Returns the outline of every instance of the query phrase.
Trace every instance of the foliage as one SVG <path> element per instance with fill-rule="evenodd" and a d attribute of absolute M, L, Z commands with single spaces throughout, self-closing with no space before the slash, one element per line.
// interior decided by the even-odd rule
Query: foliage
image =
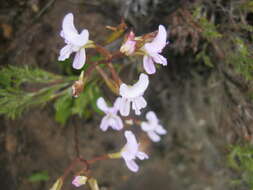
<path fill-rule="evenodd" d="M 242 146 L 238 145 L 232 146 L 230 148 L 230 152 L 228 156 L 228 163 L 230 167 L 236 170 L 241 173 L 241 174 L 240 178 L 233 181 L 233 182 L 235 185 L 239 185 L 243 183 L 245 183 L 251 188 L 249 189 L 253 189 L 253 146 L 249 144 L 247 144 Z"/>
<path fill-rule="evenodd" d="M 200 28 L 200 33 L 203 39 L 202 43 L 200 45 L 200 50 L 196 56 L 196 60 L 201 60 L 208 66 L 214 67 L 212 63 L 217 63 L 221 65 L 225 63 L 226 64 L 233 67 L 235 71 L 241 75 L 247 80 L 252 80 L 253 76 L 252 70 L 253 64 L 253 60 L 252 41 L 253 37 L 252 33 L 253 29 L 253 26 L 247 22 L 247 15 L 253 12 L 252 5 L 252 1 L 250 0 L 235 3 L 234 1 L 230 0 L 226 4 L 222 4 L 218 2 L 211 5 L 203 3 L 197 4 L 192 14 L 197 26 Z M 219 14 L 217 14 L 217 10 L 220 10 Z M 221 17 L 220 15 L 224 15 Z"/>
<path fill-rule="evenodd" d="M 38 68 L 33 68 L 26 66 L 22 67 L 10 66 L 1 69 L 0 72 L 0 114 L 4 115 L 9 118 L 14 119 L 21 116 L 23 112 L 35 106 L 42 106 L 51 101 L 56 100 L 54 106 L 56 111 L 55 118 L 58 122 L 64 124 L 70 116 L 76 114 L 81 117 L 83 116 L 87 118 L 91 115 L 91 109 L 97 111 L 95 103 L 96 99 L 100 96 L 100 91 L 99 91 L 95 80 L 90 82 L 86 86 L 86 90 L 77 98 L 73 98 L 70 93 L 71 89 L 70 89 L 72 82 L 78 78 L 74 76 L 69 77 L 65 77 L 47 72 Z"/>
<path fill-rule="evenodd" d="M 71 115 L 77 115 L 80 117 L 89 118 L 91 115 L 92 111 L 99 112 L 100 112 L 97 107 L 96 105 L 96 101 L 100 96 L 101 93 L 98 86 L 93 83 L 91 83 L 86 86 L 84 91 L 82 92 L 78 98 L 73 98 L 68 94 L 66 94 L 62 96 L 55 101 L 54 105 L 56 112 L 55 117 L 56 121 L 60 122 L 61 124 L 65 124 L 68 119 Z"/>
<path fill-rule="evenodd" d="M 32 175 L 28 177 L 28 181 L 34 183 L 38 182 L 45 181 L 49 180 L 49 177 L 48 172 L 44 171 L 40 171 L 42 172 L 37 172 L 32 174 Z"/>

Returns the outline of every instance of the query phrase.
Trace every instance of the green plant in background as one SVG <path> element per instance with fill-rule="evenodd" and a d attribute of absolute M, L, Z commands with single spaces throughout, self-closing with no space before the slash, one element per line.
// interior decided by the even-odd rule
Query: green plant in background
<path fill-rule="evenodd" d="M 230 167 L 235 170 L 240 174 L 240 177 L 239 178 L 232 181 L 234 185 L 238 185 L 247 184 L 250 188 L 252 190 L 253 188 L 253 145 L 249 144 L 245 144 L 247 145 L 235 145 L 230 147 L 229 149 L 230 151 L 227 158 L 229 167 Z"/>
<path fill-rule="evenodd" d="M 28 181 L 32 183 L 36 183 L 44 181 L 48 181 L 50 177 L 49 176 L 47 171 L 39 171 L 41 172 L 36 172 L 31 175 L 28 177 Z"/>
<path fill-rule="evenodd" d="M 102 94 L 99 90 L 99 80 L 91 80 L 86 85 L 86 90 L 81 93 L 80 98 L 76 99 L 71 96 L 71 84 L 79 78 L 76 76 L 63 76 L 51 73 L 38 68 L 25 66 L 24 67 L 8 66 L 0 70 L 0 114 L 2 114 L 9 118 L 14 119 L 20 117 L 22 113 L 35 106 L 42 106 L 50 101 L 54 101 L 55 115 L 55 119 L 63 125 L 71 115 L 79 115 L 77 116 L 88 118 L 94 110 L 95 111 L 99 112 L 95 104 L 96 100 Z"/>
<path fill-rule="evenodd" d="M 208 66 L 213 67 L 213 62 L 220 68 L 225 66 L 224 64 L 228 65 L 233 67 L 236 72 L 241 75 L 247 80 L 253 80 L 253 45 L 252 47 L 253 39 L 253 26 L 247 22 L 247 15 L 248 15 L 253 13 L 252 4 L 252 0 L 243 1 L 237 2 L 230 0 L 224 5 L 219 1 L 211 5 L 202 3 L 197 4 L 194 9 L 192 14 L 194 19 L 195 24 L 197 25 L 201 36 L 203 40 L 200 44 L 200 51 L 197 53 L 196 58 L 197 61 L 201 60 Z M 222 17 L 217 14 L 217 10 L 222 10 L 220 14 L 224 14 Z"/>

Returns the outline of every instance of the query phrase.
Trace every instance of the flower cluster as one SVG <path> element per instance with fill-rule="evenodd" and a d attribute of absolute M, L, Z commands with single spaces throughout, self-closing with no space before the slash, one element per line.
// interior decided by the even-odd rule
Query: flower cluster
<path fill-rule="evenodd" d="M 167 43 L 167 31 L 163 25 L 159 25 L 157 32 L 154 32 L 147 35 L 136 37 L 132 30 L 126 37 L 120 49 L 121 55 L 132 56 L 143 56 L 143 68 L 146 73 L 141 73 L 138 80 L 135 84 L 131 85 L 121 82 L 123 80 L 114 81 L 118 86 L 117 97 L 110 108 L 103 97 L 97 98 L 97 107 L 105 114 L 100 123 L 100 128 L 102 131 L 106 131 L 110 128 L 119 131 L 124 129 L 124 123 L 128 124 L 130 123 L 140 125 L 141 128 L 153 142 L 159 142 L 161 138 L 160 135 L 165 135 L 167 132 L 160 123 L 156 115 L 153 111 L 147 112 L 146 117 L 147 121 L 143 121 L 133 122 L 130 115 L 134 114 L 138 116 L 141 115 L 143 109 L 147 107 L 147 102 L 144 97 L 145 92 L 149 85 L 149 76 L 146 74 L 153 74 L 156 72 L 156 64 L 167 65 L 167 60 L 161 53 Z M 86 61 L 86 57 L 85 48 L 96 48 L 102 50 L 94 42 L 89 40 L 89 34 L 88 30 L 84 29 L 79 33 L 74 25 L 73 13 L 69 13 L 64 18 L 62 24 L 62 28 L 60 35 L 64 40 L 66 44 L 60 51 L 60 55 L 58 60 L 62 61 L 70 57 L 70 56 L 74 51 L 75 53 L 73 64 L 73 69 L 82 69 Z M 128 169 L 136 173 L 139 169 L 139 167 L 134 160 L 137 158 L 141 160 L 148 159 L 148 155 L 140 150 L 140 146 L 133 132 L 127 129 L 124 133 L 127 142 L 120 152 L 116 156 L 120 155 L 124 160 Z M 75 83 L 73 95 L 77 97 L 79 93 L 79 89 L 83 90 L 83 79 L 86 74 L 82 72 L 82 76 L 77 83 L 82 85 L 80 87 Z M 85 176 L 76 176 L 72 183 L 77 187 L 85 184 L 87 179 Z M 97 68 L 108 86 L 112 86 L 104 71 L 101 70 L 101 68 Z M 111 75 L 116 75 L 112 65 L 109 69 L 113 70 Z"/>

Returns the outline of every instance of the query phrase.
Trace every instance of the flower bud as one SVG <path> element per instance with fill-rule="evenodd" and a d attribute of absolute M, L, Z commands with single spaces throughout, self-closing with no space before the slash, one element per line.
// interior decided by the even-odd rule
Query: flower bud
<path fill-rule="evenodd" d="M 72 96 L 76 98 L 77 97 L 81 94 L 84 88 L 84 75 L 83 70 L 79 77 L 79 80 L 74 82 L 74 84 L 72 86 Z"/>
<path fill-rule="evenodd" d="M 134 40 L 135 36 L 135 34 L 131 31 L 128 36 L 126 40 L 122 46 L 121 45 L 120 52 L 121 52 L 128 56 L 133 54 L 135 52 L 136 46 L 136 41 Z"/>
<path fill-rule="evenodd" d="M 72 182 L 72 183 L 75 187 L 79 187 L 86 184 L 88 178 L 85 176 L 75 176 L 75 177 Z"/>

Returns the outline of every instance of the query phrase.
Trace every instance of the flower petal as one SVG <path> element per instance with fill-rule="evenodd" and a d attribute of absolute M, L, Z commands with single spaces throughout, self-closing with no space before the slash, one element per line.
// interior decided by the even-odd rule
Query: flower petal
<path fill-rule="evenodd" d="M 96 103 L 98 108 L 102 111 L 106 113 L 108 111 L 108 107 L 103 97 L 99 97 L 101 98 L 98 98 Z"/>
<path fill-rule="evenodd" d="M 148 113 L 147 111 L 146 118 L 150 123 L 154 124 L 158 124 L 159 121 L 156 115 L 153 111 L 149 111 Z"/>
<path fill-rule="evenodd" d="M 160 125 L 159 125 L 155 128 L 155 132 L 161 135 L 163 135 L 167 134 L 167 130 L 165 129 Z"/>
<path fill-rule="evenodd" d="M 153 74 L 157 71 L 156 70 L 154 63 L 152 59 L 153 58 L 147 55 L 146 54 L 143 58 L 143 66 L 145 71 L 149 74 Z"/>
<path fill-rule="evenodd" d="M 147 132 L 153 129 L 153 126 L 146 122 L 141 122 L 141 126 L 142 130 Z"/>
<path fill-rule="evenodd" d="M 60 56 L 58 58 L 59 61 L 63 61 L 68 58 L 69 58 L 70 54 L 73 52 L 72 49 L 71 45 L 65 45 L 60 51 Z"/>
<path fill-rule="evenodd" d="M 100 124 L 100 128 L 102 131 L 106 131 L 108 129 L 109 125 L 109 121 L 107 116 L 103 117 L 103 118 Z"/>
<path fill-rule="evenodd" d="M 66 36 L 66 39 L 72 44 L 78 47 L 82 47 L 83 46 L 88 42 L 89 34 L 88 30 L 84 29 L 80 34 L 76 34 L 70 33 L 70 34 Z"/>
<path fill-rule="evenodd" d="M 127 86 L 125 83 L 121 84 L 120 89 L 120 94 L 122 97 L 129 98 L 134 98 L 144 94 L 144 93 L 147 88 L 149 83 L 149 79 L 147 75 L 143 73 L 141 73 L 139 79 L 137 83 L 136 83 L 132 86 Z"/>
<path fill-rule="evenodd" d="M 78 34 L 78 33 L 74 25 L 74 17 L 72 13 L 68 13 L 67 16 L 66 14 L 63 20 L 62 26 L 63 32 L 63 36 L 65 36 L 65 35 L 70 33 L 77 34 Z"/>
<path fill-rule="evenodd" d="M 73 68 L 76 69 L 80 69 L 84 66 L 86 59 L 85 49 L 83 48 L 82 48 L 77 52 L 76 53 L 73 64 Z"/>
<path fill-rule="evenodd" d="M 117 130 L 121 130 L 123 127 L 123 123 L 120 117 L 119 116 L 115 116 L 114 120 L 115 118 L 115 126 L 113 126 L 113 129 Z"/>
<path fill-rule="evenodd" d="M 167 65 L 167 59 L 161 55 L 159 54 L 152 54 L 152 58 L 154 61 L 155 62 L 159 64 L 163 64 L 161 65 L 165 66 Z"/>
<path fill-rule="evenodd" d="M 124 134 L 127 140 L 127 144 L 128 148 L 134 152 L 138 150 L 138 145 L 135 135 L 131 132 L 133 131 L 128 131 L 127 129 Z"/>
<path fill-rule="evenodd" d="M 144 96 L 142 96 L 135 98 L 133 101 L 132 106 L 135 111 L 136 116 L 137 115 L 140 115 L 141 113 L 140 111 L 141 109 L 146 107 L 147 106 L 147 102 L 146 101 L 143 97 Z"/>
<path fill-rule="evenodd" d="M 134 172 L 137 172 L 139 169 L 139 167 L 134 160 L 125 160 L 126 164 L 129 169 L 130 170 Z"/>
<path fill-rule="evenodd" d="M 149 54 L 156 53 L 161 53 L 162 49 L 166 46 L 167 32 L 164 26 L 163 25 L 159 25 L 158 32 L 156 36 L 151 43 L 146 43 L 144 46 L 144 47 Z"/>
<path fill-rule="evenodd" d="M 129 100 L 125 98 L 121 98 L 120 101 L 120 114 L 123 116 L 128 116 L 130 112 L 130 101 Z"/>
<path fill-rule="evenodd" d="M 115 115 L 120 108 L 121 100 L 121 99 L 119 96 L 115 101 L 113 107 L 113 112 Z"/>
<path fill-rule="evenodd" d="M 148 134 L 148 135 L 153 142 L 159 142 L 161 138 L 160 137 L 160 136 L 155 133 L 156 132 L 150 131 L 146 133 Z"/>
<path fill-rule="evenodd" d="M 137 153 L 137 157 L 141 160 L 148 159 L 149 157 L 146 153 L 138 151 L 140 152 Z"/>

